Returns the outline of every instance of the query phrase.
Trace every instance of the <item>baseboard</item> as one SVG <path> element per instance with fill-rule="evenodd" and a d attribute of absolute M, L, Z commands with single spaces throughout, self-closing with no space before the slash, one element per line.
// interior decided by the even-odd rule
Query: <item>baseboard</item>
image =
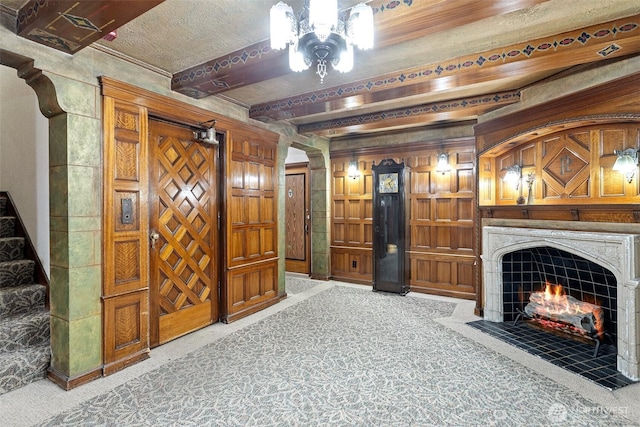
<path fill-rule="evenodd" d="M 47 372 L 47 378 L 66 391 L 70 390 L 77 387 L 90 382 L 102 376 L 102 368 L 96 368 L 96 369 L 74 377 L 70 377 L 62 374 L 54 369 L 50 367 Z"/>
<path fill-rule="evenodd" d="M 102 372 L 103 375 L 106 376 L 110 375 L 138 362 L 148 359 L 150 356 L 150 350 L 147 348 L 139 352 L 118 360 L 109 364 L 103 365 Z"/>

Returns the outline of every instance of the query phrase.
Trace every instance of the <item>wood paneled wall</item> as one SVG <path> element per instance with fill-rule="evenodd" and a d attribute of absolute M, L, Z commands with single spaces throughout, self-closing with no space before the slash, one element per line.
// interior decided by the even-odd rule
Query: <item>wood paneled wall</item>
<path fill-rule="evenodd" d="M 533 177 L 532 193 L 534 205 L 599 204 L 638 203 L 640 199 L 640 186 L 637 178 L 628 183 L 623 173 L 611 170 L 617 158 L 615 150 L 640 149 L 640 123 L 612 123 L 600 125 L 579 127 L 532 139 L 496 156 L 488 155 L 480 156 L 479 161 L 480 166 L 479 175 L 480 188 L 479 205 L 484 206 L 516 205 L 519 195 L 528 200 L 527 178 L 531 173 Z M 520 165 L 522 169 L 522 181 L 517 189 L 510 183 L 503 180 L 508 166 Z"/>
<path fill-rule="evenodd" d="M 277 139 L 267 133 L 254 132 L 230 131 L 228 135 L 226 171 L 227 180 L 226 185 L 227 203 L 225 209 L 227 242 L 226 273 L 227 284 L 223 300 L 225 304 L 223 319 L 228 322 L 258 310 L 277 301 L 278 295 L 278 284 L 277 215 L 277 191 L 278 187 L 277 160 Z"/>
<path fill-rule="evenodd" d="M 354 179 L 348 176 L 348 165 L 355 158 L 349 157 L 332 158 L 331 163 L 332 172 L 331 227 L 331 276 L 340 279 L 366 283 L 372 283 L 372 241 L 373 189 L 372 160 L 361 156 L 357 158 L 358 163 L 359 177 Z"/>
<path fill-rule="evenodd" d="M 373 162 L 377 163 L 386 158 L 392 158 L 397 161 L 405 161 L 410 170 L 406 196 L 409 213 L 409 235 L 407 239 L 409 282 L 412 291 L 475 299 L 476 237 L 475 218 L 476 205 L 475 192 L 475 156 L 474 139 L 459 141 L 444 141 L 386 148 L 383 153 L 380 149 L 362 150 L 354 153 L 332 152 L 331 263 L 332 278 L 370 284 L 372 280 L 372 211 L 373 179 L 371 168 Z M 435 172 L 438 153 L 449 153 L 450 170 L 444 173 Z M 349 161 L 358 160 L 360 175 L 357 179 L 350 178 L 347 172 Z"/>
<path fill-rule="evenodd" d="M 103 259 L 103 344 L 104 374 L 108 375 L 135 361 L 148 357 L 149 349 L 149 288 L 148 213 L 146 195 L 148 191 L 148 158 L 147 113 L 145 108 L 107 96 L 103 98 L 104 156 Z M 132 200 L 133 216 L 130 225 L 122 222 L 122 202 L 125 198 Z"/>
<path fill-rule="evenodd" d="M 474 270 L 476 265 L 475 238 L 476 234 L 475 221 L 476 200 L 475 195 L 475 152 L 472 139 L 465 145 L 450 148 L 446 151 L 449 155 L 450 171 L 442 173 L 435 171 L 439 150 L 433 150 L 423 153 L 417 153 L 407 159 L 411 169 L 409 201 L 410 213 L 410 264 L 411 290 L 416 291 L 473 299 L 475 295 Z"/>
<path fill-rule="evenodd" d="M 221 116 L 191 105 L 105 77 L 100 77 L 103 100 L 103 161 L 104 165 L 103 240 L 103 372 L 107 375 L 149 356 L 149 297 L 149 147 L 148 116 L 196 128 L 198 124 L 216 118 L 216 129 L 226 135 L 221 152 L 224 176 L 220 188 L 223 200 L 221 241 L 213 243 L 220 246 L 223 269 L 219 301 L 222 320 L 229 321 L 248 315 L 280 300 L 284 295 L 278 295 L 277 206 L 276 201 L 278 177 L 276 160 L 278 134 Z M 122 199 L 131 199 L 133 206 L 133 223 L 122 223 Z"/>

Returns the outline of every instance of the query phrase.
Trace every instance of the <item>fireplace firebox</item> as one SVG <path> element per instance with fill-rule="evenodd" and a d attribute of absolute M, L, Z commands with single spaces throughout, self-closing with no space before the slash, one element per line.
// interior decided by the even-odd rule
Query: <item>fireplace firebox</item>
<path fill-rule="evenodd" d="M 594 355 L 597 355 L 601 341 L 615 344 L 617 325 L 617 282 L 614 274 L 603 266 L 584 258 L 557 248 L 545 246 L 524 249 L 505 254 L 502 260 L 504 321 L 523 319 L 532 321 L 537 327 L 575 339 L 594 341 L 595 345 Z"/>

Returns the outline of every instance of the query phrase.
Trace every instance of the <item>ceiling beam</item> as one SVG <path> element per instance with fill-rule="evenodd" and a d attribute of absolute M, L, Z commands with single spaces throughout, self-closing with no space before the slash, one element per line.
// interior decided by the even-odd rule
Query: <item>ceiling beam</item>
<path fill-rule="evenodd" d="M 354 107 L 377 102 L 389 101 L 422 93 L 435 92 L 505 78 L 545 71 L 560 70 L 576 65 L 595 62 L 640 52 L 640 14 L 576 30 L 483 52 L 380 76 L 375 80 L 362 80 L 292 97 L 254 105 L 250 109 L 250 117 L 264 121 L 274 121 L 295 118 L 330 111 L 334 112 L 345 111 Z"/>
<path fill-rule="evenodd" d="M 357 132 L 421 126 L 427 123 L 442 122 L 453 119 L 462 119 L 467 118 L 471 119 L 503 106 L 519 102 L 520 98 L 519 91 L 509 91 L 499 93 L 440 102 L 428 103 L 411 107 L 400 108 L 372 113 L 362 114 L 341 118 L 298 125 L 298 134 L 313 134 L 321 136 L 333 137 Z"/>
<path fill-rule="evenodd" d="M 68 0 L 47 1 L 37 0 L 31 0 L 18 10 L 16 35 L 69 54 L 74 54 L 82 49 L 151 9 L 165 0 L 147 0 L 143 1 L 129 0 L 96 0 L 90 1 Z"/>

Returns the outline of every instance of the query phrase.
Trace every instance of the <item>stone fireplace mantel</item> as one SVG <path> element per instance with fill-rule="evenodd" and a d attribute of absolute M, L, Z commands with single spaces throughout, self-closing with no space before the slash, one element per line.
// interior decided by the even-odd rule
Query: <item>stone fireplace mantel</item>
<path fill-rule="evenodd" d="M 482 226 L 482 243 L 484 314 L 485 321 L 503 322 L 503 283 L 502 258 L 506 254 L 523 249 L 546 246 L 557 248 L 580 256 L 604 267 L 611 271 L 616 277 L 618 293 L 617 310 L 618 314 L 617 347 L 618 351 L 617 368 L 622 374 L 634 380 L 640 379 L 640 277 L 640 233 L 632 224 L 627 229 L 638 234 L 625 233 L 623 226 L 614 232 L 602 232 L 602 224 L 593 223 L 593 226 L 582 222 L 582 230 L 571 230 L 569 224 L 562 230 L 562 222 L 553 222 L 553 228 L 527 228 L 528 222 L 518 221 L 511 224 L 498 226 L 488 225 Z"/>

